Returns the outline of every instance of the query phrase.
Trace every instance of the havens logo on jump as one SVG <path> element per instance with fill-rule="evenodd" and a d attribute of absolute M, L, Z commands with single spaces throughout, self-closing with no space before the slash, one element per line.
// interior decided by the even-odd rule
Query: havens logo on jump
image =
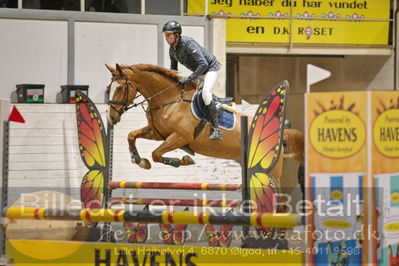
<path fill-rule="evenodd" d="M 378 116 L 374 124 L 373 135 L 374 142 L 378 151 L 384 155 L 388 157 L 399 157 L 399 109 L 391 109 L 383 112 Z"/>
<path fill-rule="evenodd" d="M 386 231 L 393 232 L 398 232 L 399 230 L 399 222 L 394 222 L 392 223 L 387 224 L 384 226 L 384 230 Z"/>
<path fill-rule="evenodd" d="M 331 194 L 331 198 L 336 201 L 342 200 L 343 198 L 343 194 L 341 190 L 337 189 L 336 189 L 332 191 Z"/>
<path fill-rule="evenodd" d="M 358 152 L 364 144 L 366 139 L 366 129 L 363 122 L 355 113 L 345 110 L 329 110 L 318 115 L 313 121 L 310 127 L 310 142 L 316 151 L 325 156 L 333 158 L 343 158 L 348 157 Z"/>
<path fill-rule="evenodd" d="M 347 229 L 352 227 L 352 225 L 351 223 L 344 220 L 337 219 L 335 220 L 326 220 L 322 222 L 322 225 L 329 228 L 336 229 Z"/>
<path fill-rule="evenodd" d="M 395 204 L 399 203 L 399 192 L 393 192 L 390 197 L 391 202 L 394 204 Z"/>

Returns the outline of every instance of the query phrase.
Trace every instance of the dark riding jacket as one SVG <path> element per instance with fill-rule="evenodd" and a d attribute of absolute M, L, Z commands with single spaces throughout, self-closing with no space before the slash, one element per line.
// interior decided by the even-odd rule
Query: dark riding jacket
<path fill-rule="evenodd" d="M 193 72 L 189 77 L 190 81 L 202 75 L 205 74 L 209 71 L 216 71 L 220 69 L 220 64 L 217 60 L 215 56 L 209 52 L 195 41 L 195 40 L 189 37 L 185 36 L 180 36 L 179 42 L 176 47 L 170 46 L 169 52 L 171 63 L 171 69 L 176 70 L 178 69 L 178 61 Z"/>

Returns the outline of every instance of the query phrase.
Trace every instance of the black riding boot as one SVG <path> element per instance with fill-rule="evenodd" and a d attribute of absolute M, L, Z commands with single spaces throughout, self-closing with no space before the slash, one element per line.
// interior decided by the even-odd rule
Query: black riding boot
<path fill-rule="evenodd" d="M 209 103 L 208 108 L 211 120 L 212 128 L 212 132 L 210 136 L 209 137 L 210 140 L 220 140 L 222 139 L 222 135 L 221 131 L 219 127 L 218 116 L 218 109 L 215 101 L 213 99 L 210 104 Z"/>

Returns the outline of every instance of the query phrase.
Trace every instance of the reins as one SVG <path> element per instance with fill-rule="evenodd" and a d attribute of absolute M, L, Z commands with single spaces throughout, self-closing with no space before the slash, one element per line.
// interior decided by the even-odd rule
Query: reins
<path fill-rule="evenodd" d="M 150 114 L 150 116 L 154 131 L 158 134 L 160 138 L 165 140 L 165 138 L 158 130 L 155 125 L 153 111 L 158 110 L 168 105 L 180 102 L 190 102 L 192 101 L 184 98 L 184 86 L 181 87 L 180 92 L 180 98 L 166 103 L 164 103 L 154 107 L 150 107 L 149 104 L 146 110 L 143 103 L 147 102 L 150 103 L 154 98 L 175 87 L 176 87 L 177 83 L 174 84 L 145 99 L 138 103 L 134 103 L 134 100 L 142 95 L 137 88 L 133 83 L 129 81 L 128 77 L 127 75 L 119 78 L 111 78 L 111 82 L 122 79 L 125 80 L 125 86 L 124 100 L 123 102 L 110 100 L 109 103 L 110 107 L 116 111 L 120 116 L 126 111 L 134 107 L 141 105 L 144 111 Z M 130 105 L 128 104 L 129 92 L 129 84 L 137 91 L 135 92 L 140 94 L 133 99 L 133 103 Z M 118 111 L 113 105 L 114 104 L 123 105 L 123 108 Z"/>
<path fill-rule="evenodd" d="M 145 112 L 149 112 L 160 109 L 168 105 L 173 104 L 179 102 L 187 102 L 191 103 L 192 101 L 193 100 L 183 98 L 184 90 L 182 87 L 181 92 L 181 94 L 180 99 L 175 100 L 165 103 L 159 105 L 151 108 L 149 106 L 148 110 L 145 110 Z M 177 85 L 175 84 L 170 87 L 166 88 L 168 89 Z"/>
<path fill-rule="evenodd" d="M 162 108 L 168 105 L 180 102 L 187 102 L 192 103 L 191 99 L 184 99 L 184 86 L 182 85 L 181 91 L 180 98 L 166 103 L 161 104 L 157 106 L 153 107 L 148 106 L 147 110 L 145 109 L 144 104 L 146 102 L 150 102 L 154 98 L 175 87 L 176 87 L 177 83 L 174 84 L 145 99 L 138 103 L 134 103 L 134 100 L 142 95 L 137 88 L 133 83 L 129 81 L 128 76 L 125 76 L 117 78 L 111 78 L 111 82 L 119 80 L 125 80 L 125 85 L 126 85 L 125 89 L 124 102 L 118 101 L 109 100 L 108 104 L 109 104 L 111 108 L 115 110 L 120 116 L 124 112 L 130 109 L 141 105 L 145 112 L 151 112 Z M 133 102 L 130 106 L 128 103 L 129 90 L 128 86 L 130 85 L 133 87 L 139 95 L 137 95 L 133 100 Z M 122 109 L 118 111 L 112 104 L 123 105 Z"/>

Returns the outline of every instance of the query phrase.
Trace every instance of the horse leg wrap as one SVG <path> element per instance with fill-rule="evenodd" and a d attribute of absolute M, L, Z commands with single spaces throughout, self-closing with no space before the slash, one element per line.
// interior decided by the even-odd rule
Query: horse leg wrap
<path fill-rule="evenodd" d="M 164 157 L 162 159 L 162 163 L 168 165 L 174 166 L 175 167 L 179 167 L 180 165 L 180 159 L 176 158 Z"/>
<path fill-rule="evenodd" d="M 129 149 L 131 156 L 132 161 L 134 158 L 135 163 L 138 164 L 141 162 L 141 159 L 136 147 L 135 146 Z"/>

